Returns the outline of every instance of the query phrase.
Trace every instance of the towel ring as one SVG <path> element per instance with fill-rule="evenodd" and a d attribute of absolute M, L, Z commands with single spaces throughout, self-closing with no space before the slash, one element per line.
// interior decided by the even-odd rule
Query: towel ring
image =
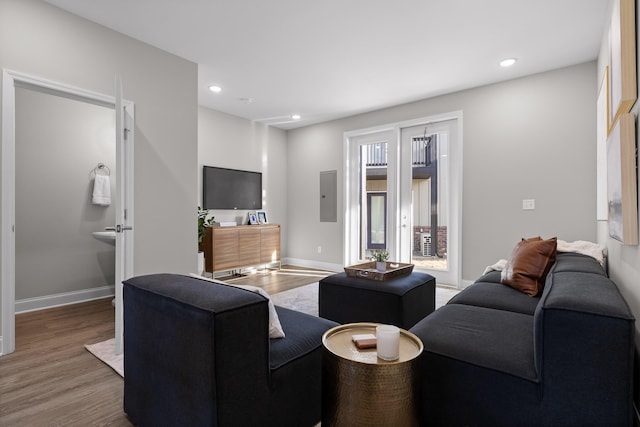
<path fill-rule="evenodd" d="M 91 172 L 94 176 L 101 172 L 105 175 L 108 176 L 110 176 L 110 170 L 108 166 L 107 166 L 103 163 L 98 163 L 97 165 Z"/>

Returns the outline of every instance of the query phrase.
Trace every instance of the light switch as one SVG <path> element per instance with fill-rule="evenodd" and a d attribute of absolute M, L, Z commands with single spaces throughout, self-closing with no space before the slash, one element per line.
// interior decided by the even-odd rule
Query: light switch
<path fill-rule="evenodd" d="M 535 199 L 524 199 L 522 202 L 522 209 L 525 210 L 535 210 Z"/>

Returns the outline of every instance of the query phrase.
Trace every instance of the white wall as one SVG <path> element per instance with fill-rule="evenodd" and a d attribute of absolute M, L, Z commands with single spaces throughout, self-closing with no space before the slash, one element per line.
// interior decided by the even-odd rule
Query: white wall
<path fill-rule="evenodd" d="M 115 189 L 115 110 L 83 102 L 25 89 L 16 88 L 16 217 L 15 226 L 16 264 L 15 299 L 20 300 L 113 285 L 115 277 L 115 246 L 92 238 L 91 233 L 114 225 L 115 211 L 113 204 L 107 207 L 92 205 L 93 176 L 91 172 L 100 161 L 110 168 L 112 195 Z"/>
<path fill-rule="evenodd" d="M 636 319 L 640 319 L 640 246 L 624 245 L 608 236 L 608 221 L 598 221 L 598 242 L 606 247 L 608 251 L 608 264 L 610 277 L 618 286 L 630 307 Z M 608 33 L 609 20 L 607 19 L 602 42 L 602 46 L 598 61 L 598 84 L 601 80 L 605 69 L 609 62 Z M 640 9 L 636 8 L 636 47 L 638 51 L 638 58 L 640 58 L 640 27 L 637 23 L 640 18 Z M 640 106 L 637 101 L 631 110 L 637 118 L 640 113 Z M 636 321 L 636 339 L 640 339 L 640 334 L 638 330 L 640 322 Z M 636 126 L 636 144 L 640 139 L 640 134 Z M 638 87 L 640 87 L 640 73 L 638 73 Z M 640 179 L 640 173 L 637 178 Z"/>
<path fill-rule="evenodd" d="M 596 160 L 595 141 L 596 63 L 592 62 L 442 96 L 343 119 L 288 131 L 289 257 L 343 265 L 343 185 L 343 132 L 460 110 L 463 110 L 463 135 L 462 280 L 475 280 L 487 265 L 493 264 L 498 258 L 507 258 L 520 237 L 538 235 L 569 240 L 596 240 L 595 211 Z M 335 223 L 319 223 L 318 175 L 320 171 L 338 169 L 339 222 Z M 522 199 L 536 199 L 536 211 L 522 211 Z M 321 245 L 324 251 L 318 255 L 316 248 Z"/>
<path fill-rule="evenodd" d="M 135 102 L 135 211 L 134 274 L 138 275 L 153 272 L 173 272 L 188 273 L 196 270 L 197 234 L 196 221 L 197 179 L 197 68 L 195 64 L 66 12 L 38 0 L 0 0 L 0 67 L 5 68 L 109 95 L 114 94 L 114 76 L 118 73 L 122 78 L 126 98 Z"/>
<path fill-rule="evenodd" d="M 263 208 L 267 213 L 267 218 L 270 223 L 281 224 L 281 255 L 284 259 L 287 255 L 287 195 L 286 191 L 287 181 L 287 148 L 285 131 L 207 108 L 198 107 L 198 203 L 202 206 L 202 169 L 203 165 L 262 172 L 263 186 Z M 240 224 L 247 222 L 247 211 L 219 210 L 210 210 L 216 221 L 235 221 Z"/>

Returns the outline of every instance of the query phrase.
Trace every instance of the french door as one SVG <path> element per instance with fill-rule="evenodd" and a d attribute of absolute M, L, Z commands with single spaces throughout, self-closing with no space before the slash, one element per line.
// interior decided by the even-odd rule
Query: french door
<path fill-rule="evenodd" d="M 426 272 L 436 277 L 437 283 L 460 286 L 460 211 L 462 184 L 461 175 L 462 148 L 460 135 L 461 112 L 447 115 L 400 123 L 383 127 L 352 132 L 345 134 L 346 156 L 345 189 L 347 213 L 345 220 L 345 265 L 367 261 L 375 249 L 386 248 L 390 254 L 390 260 L 414 264 L 416 270 Z"/>

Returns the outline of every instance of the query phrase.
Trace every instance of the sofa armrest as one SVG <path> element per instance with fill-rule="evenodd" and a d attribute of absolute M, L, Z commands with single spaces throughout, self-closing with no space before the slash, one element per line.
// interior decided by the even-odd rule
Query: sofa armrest
<path fill-rule="evenodd" d="M 542 374 L 542 382 L 544 387 L 543 406 L 552 419 L 557 414 L 575 413 L 580 415 L 581 419 L 575 419 L 576 423 L 599 425 L 630 425 L 632 412 L 632 384 L 634 337 L 634 319 L 627 305 L 614 283 L 604 275 L 584 272 L 556 271 L 549 275 L 542 298 L 535 315 L 536 363 Z"/>
<path fill-rule="evenodd" d="M 125 411 L 137 424 L 152 425 L 228 425 L 238 422 L 243 424 L 260 423 L 259 417 L 267 412 L 264 396 L 269 392 L 269 349 L 267 300 L 258 294 L 230 286 L 212 283 L 180 275 L 162 274 L 137 277 L 124 282 L 125 364 Z"/>

